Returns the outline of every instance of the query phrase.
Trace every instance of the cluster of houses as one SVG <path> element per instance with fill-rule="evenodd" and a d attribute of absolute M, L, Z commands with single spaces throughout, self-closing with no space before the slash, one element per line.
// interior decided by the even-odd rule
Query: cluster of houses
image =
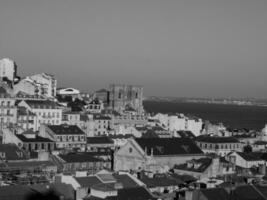
<path fill-rule="evenodd" d="M 266 199 L 267 195 L 265 191 L 267 187 L 265 180 L 267 156 L 267 127 L 261 131 L 239 130 L 232 130 L 220 124 L 212 124 L 204 122 L 198 118 L 181 114 L 160 114 L 152 115 L 145 112 L 143 106 L 143 90 L 142 86 L 124 85 L 110 85 L 108 89 L 103 89 L 90 93 L 83 93 L 74 88 L 57 88 L 57 81 L 53 75 L 43 73 L 22 78 L 17 75 L 17 65 L 9 59 L 3 59 L 0 64 L 0 199 L 25 199 L 29 196 L 48 195 L 57 195 L 60 199 L 75 200 L 126 199 L 131 200 L 138 199 L 142 200 L 157 199 L 167 200 L 182 199 L 190 200 L 201 199 L 213 200 L 220 199 L 253 200 L 252 196 L 259 197 L 254 199 Z"/>

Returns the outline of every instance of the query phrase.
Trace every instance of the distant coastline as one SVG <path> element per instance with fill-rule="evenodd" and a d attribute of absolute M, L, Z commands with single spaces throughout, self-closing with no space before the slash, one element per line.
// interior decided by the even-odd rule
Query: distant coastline
<path fill-rule="evenodd" d="M 247 106 L 256 106 L 267 107 L 267 99 L 241 98 L 196 98 L 170 97 L 160 97 L 153 96 L 145 98 L 145 101 L 165 102 L 188 103 L 196 103 L 211 104 L 228 105 Z"/>
<path fill-rule="evenodd" d="M 144 107 L 147 113 L 152 113 L 182 113 L 186 115 L 190 115 L 198 117 L 204 120 L 207 120 L 213 123 L 222 123 L 226 126 L 235 129 L 244 129 L 242 128 L 257 130 L 262 130 L 267 122 L 267 106 L 246 105 L 222 104 L 211 104 L 199 102 L 173 101 L 166 101 L 162 100 L 144 100 Z"/>

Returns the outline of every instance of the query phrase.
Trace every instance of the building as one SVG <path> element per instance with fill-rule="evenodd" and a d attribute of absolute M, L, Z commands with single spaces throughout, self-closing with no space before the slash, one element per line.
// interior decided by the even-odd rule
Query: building
<path fill-rule="evenodd" d="M 37 115 L 32 112 L 29 110 L 27 108 L 18 106 L 17 109 L 17 125 L 21 128 L 25 130 L 32 129 L 33 131 L 37 131 L 38 129 L 38 120 Z"/>
<path fill-rule="evenodd" d="M 37 96 L 37 95 L 41 96 L 45 95 L 45 89 L 41 86 L 43 85 L 37 84 L 37 82 L 33 80 L 28 77 L 22 79 L 14 85 L 13 90 L 14 94 L 23 93 L 27 94 L 28 95 Z"/>
<path fill-rule="evenodd" d="M 225 137 L 207 136 L 203 135 L 201 136 L 200 136 L 195 139 L 197 145 L 201 148 L 203 152 L 208 153 L 214 153 L 221 156 L 224 156 L 233 151 L 242 151 L 243 149 L 243 144 L 239 142 L 236 138 L 232 137 Z"/>
<path fill-rule="evenodd" d="M 174 199 L 176 195 L 176 191 L 180 190 L 179 189 L 179 185 L 180 186 L 185 183 L 175 178 L 174 178 L 168 174 L 155 174 L 152 176 L 148 176 L 141 173 L 143 175 L 140 175 L 140 181 L 144 183 L 146 187 L 157 199 Z"/>
<path fill-rule="evenodd" d="M 86 144 L 86 136 L 84 132 L 77 126 L 75 125 L 71 125 L 64 124 L 60 125 L 43 125 L 41 126 L 39 135 L 42 137 L 48 138 L 55 142 L 56 144 L 56 148 L 61 149 L 70 148 L 68 149 L 77 148 L 85 148 Z"/>
<path fill-rule="evenodd" d="M 13 84 L 19 77 L 17 75 L 17 67 L 16 63 L 8 58 L 5 58 L 0 60 L 0 79 L 3 81 L 7 81 L 7 80 L 11 82 L 13 86 Z"/>
<path fill-rule="evenodd" d="M 109 131 L 112 126 L 111 122 L 111 118 L 108 116 L 100 114 L 95 114 L 93 115 L 94 129 L 94 136 L 98 136 L 109 135 Z"/>
<path fill-rule="evenodd" d="M 87 112 L 92 113 L 101 113 L 101 112 L 104 108 L 104 104 L 99 100 L 97 98 L 92 100 L 86 105 L 86 108 Z"/>
<path fill-rule="evenodd" d="M 61 88 L 57 89 L 57 95 L 60 95 L 62 97 L 70 96 L 74 99 L 79 97 L 80 93 L 81 92 L 77 89 L 73 88 Z"/>
<path fill-rule="evenodd" d="M 96 98 L 102 102 L 103 102 L 104 106 L 106 107 L 108 106 L 110 102 L 109 97 L 110 99 L 110 92 L 108 90 L 104 89 L 99 89 L 101 90 L 98 90 L 94 92 L 94 98 Z"/>
<path fill-rule="evenodd" d="M 72 185 L 76 192 L 76 200 L 87 199 L 101 199 L 107 197 L 109 200 L 111 194 L 114 198 L 113 193 L 104 195 L 109 192 L 101 189 L 105 187 L 110 190 L 112 188 L 117 190 L 120 189 L 133 189 L 140 188 L 142 183 L 133 176 L 129 174 L 113 174 L 106 170 L 102 170 L 94 175 L 84 176 L 75 176 L 77 177 L 69 176 L 61 176 L 56 179 L 59 183 L 60 182 Z M 138 196 L 138 189 L 136 195 L 131 197 L 132 193 L 128 193 L 128 195 L 124 195 L 118 198 L 116 190 L 114 193 L 116 194 L 115 199 L 130 199 L 134 197 L 140 199 Z M 145 192 L 148 193 L 148 191 Z"/>
<path fill-rule="evenodd" d="M 138 138 L 134 139 L 129 139 L 127 143 L 114 153 L 114 169 L 118 171 L 140 170 L 159 171 L 167 171 L 172 168 L 176 164 L 180 164 L 192 159 L 193 158 L 197 159 L 203 157 L 204 155 L 200 148 L 192 141 L 190 139 L 172 138 Z"/>
<path fill-rule="evenodd" d="M 62 123 L 62 110 L 58 104 L 52 101 L 48 100 L 25 100 L 18 103 L 18 106 L 23 107 L 24 107 L 28 110 L 36 115 L 38 120 L 37 123 L 37 129 L 39 129 L 41 124 L 45 124 L 58 125 Z"/>
<path fill-rule="evenodd" d="M 47 97 L 55 97 L 56 95 L 57 84 L 57 80 L 55 79 L 54 75 L 49 74 L 45 73 L 40 73 L 42 74 L 36 74 L 29 77 L 30 79 L 34 80 L 38 84 L 42 85 L 43 93 L 44 93 L 43 95 Z"/>
<path fill-rule="evenodd" d="M 125 110 L 127 106 L 133 108 L 138 114 L 142 114 L 144 112 L 143 107 L 143 87 L 139 86 L 127 85 L 118 85 L 112 84 L 114 85 L 110 85 L 110 104 L 111 108 L 121 113 Z"/>
<path fill-rule="evenodd" d="M 199 180 L 207 179 L 217 177 L 221 177 L 235 174 L 235 169 L 233 165 L 229 163 L 226 166 L 226 162 L 221 160 L 219 157 L 212 158 L 208 157 L 202 157 L 204 158 L 190 160 L 183 164 L 177 165 L 175 165 L 173 169 L 175 173 L 183 175 L 185 174 L 190 175 L 194 177 Z"/>
<path fill-rule="evenodd" d="M 261 154 L 257 153 L 251 153 L 237 152 L 233 152 L 229 154 L 226 157 L 227 160 L 237 166 L 247 169 L 254 167 L 258 167 L 261 165 L 266 165 L 266 161 L 265 160 L 261 158 Z"/>
<path fill-rule="evenodd" d="M 8 144 L 6 143 L 11 143 L 15 144 L 21 149 L 28 151 L 53 151 L 55 148 L 55 142 L 48 138 L 45 138 L 40 136 L 35 132 L 30 129 L 20 134 L 16 134 L 11 131 L 4 131 L 3 139 L 3 143 Z"/>
<path fill-rule="evenodd" d="M 102 137 L 87 137 L 87 150 L 92 151 L 101 151 L 103 149 L 113 149 L 115 148 L 114 143 L 114 141 L 108 137 L 104 137 L 106 136 Z"/>
<path fill-rule="evenodd" d="M 162 126 L 166 128 L 168 130 L 175 136 L 176 131 L 191 131 L 195 136 L 199 136 L 201 134 L 203 123 L 201 119 L 194 117 L 190 117 L 186 116 L 183 114 L 179 114 L 171 115 L 158 113 L 154 116 L 151 117 L 151 119 L 158 120 Z"/>
<path fill-rule="evenodd" d="M 11 95 L 7 93 L 7 92 L 4 88 L 0 87 L 0 128 L 2 129 L 8 127 L 13 124 L 16 124 L 17 122 L 17 109 L 15 105 L 15 99 L 11 97 Z"/>
<path fill-rule="evenodd" d="M 86 171 L 89 173 L 95 173 L 100 170 L 105 168 L 107 169 L 111 169 L 111 163 L 108 161 L 107 161 L 97 158 L 94 157 L 89 154 L 85 153 L 71 153 L 67 154 L 61 154 L 57 156 L 63 167 L 62 171 L 65 172 L 69 172 L 75 174 L 77 170 L 78 171 Z"/>
<path fill-rule="evenodd" d="M 118 125 L 135 126 L 142 126 L 147 125 L 148 121 L 146 117 L 147 116 L 141 115 L 124 114 L 120 114 L 118 115 L 113 115 L 111 116 L 112 120 L 112 124 L 115 126 Z"/>

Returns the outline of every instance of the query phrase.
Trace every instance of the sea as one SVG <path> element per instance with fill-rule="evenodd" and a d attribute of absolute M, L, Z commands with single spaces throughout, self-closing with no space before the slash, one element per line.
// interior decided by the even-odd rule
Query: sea
<path fill-rule="evenodd" d="M 192 115 L 201 118 L 201 119 L 210 121 L 212 123 L 222 123 L 226 126 L 230 128 L 237 129 L 241 129 L 243 128 L 256 130 L 261 131 L 267 123 L 267 107 L 259 106 L 249 106 L 241 105 L 243 106 L 235 105 L 216 104 L 194 103 L 180 102 L 148 101 L 144 101 L 144 107 L 147 112 L 152 113 L 182 113 L 188 115 Z"/>

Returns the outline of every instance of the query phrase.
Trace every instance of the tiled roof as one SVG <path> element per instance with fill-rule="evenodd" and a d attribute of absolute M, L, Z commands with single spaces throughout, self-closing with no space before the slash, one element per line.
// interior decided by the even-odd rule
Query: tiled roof
<path fill-rule="evenodd" d="M 118 195 L 116 199 L 119 200 L 153 200 L 157 199 L 153 197 L 145 188 L 141 187 L 136 187 L 134 188 L 127 188 L 118 190 Z"/>
<path fill-rule="evenodd" d="M 36 135 L 35 138 L 28 138 L 26 137 L 22 134 L 17 134 L 16 137 L 18 138 L 23 142 L 54 142 L 48 138 L 41 137 Z"/>
<path fill-rule="evenodd" d="M 190 161 L 187 162 L 191 162 L 193 165 L 190 167 L 188 167 L 187 163 L 178 165 L 175 165 L 174 168 L 177 169 L 188 171 L 199 172 L 203 172 L 211 165 L 212 161 L 212 159 L 210 158 L 201 158 L 196 160 L 194 159 Z M 198 166 L 199 167 L 195 167 L 196 163 Z"/>
<path fill-rule="evenodd" d="M 108 137 L 87 137 L 87 144 L 112 144 L 114 143 L 113 140 Z"/>
<path fill-rule="evenodd" d="M 145 152 L 146 150 L 149 155 L 151 154 L 151 150 L 153 149 L 153 155 L 168 155 L 197 154 L 203 154 L 202 150 L 191 140 L 190 139 L 178 138 L 136 138 L 135 140 L 141 147 Z"/>
<path fill-rule="evenodd" d="M 210 143 L 239 143 L 239 142 L 236 138 L 232 137 L 219 137 L 213 136 L 215 137 L 210 136 L 206 136 L 202 135 L 203 136 L 198 136 L 196 139 L 196 141 Z"/>
<path fill-rule="evenodd" d="M 188 138 L 193 139 L 197 137 L 190 131 L 180 130 L 181 131 L 177 131 L 177 134 L 182 138 Z"/>
<path fill-rule="evenodd" d="M 31 107 L 37 109 L 56 109 L 58 108 L 58 104 L 52 101 L 46 100 L 25 100 L 26 103 Z"/>
<path fill-rule="evenodd" d="M 117 196 L 113 196 L 107 197 L 103 200 L 156 200 L 156 198 L 152 196 L 148 190 L 142 187 L 135 187 L 137 188 L 132 188 L 120 189 L 118 190 L 118 194 Z M 90 196 L 84 200 L 102 200 L 104 199 L 92 196 Z"/>
<path fill-rule="evenodd" d="M 255 153 L 253 152 L 249 153 L 239 152 L 235 152 L 245 160 L 248 161 L 257 161 L 262 160 L 261 157 L 262 154 L 260 153 Z"/>
<path fill-rule="evenodd" d="M 158 177 L 157 176 L 153 178 L 150 178 L 146 176 L 143 177 L 139 180 L 141 181 L 149 188 L 161 187 L 176 186 L 177 186 L 182 183 L 176 179 L 175 179 L 170 176 L 168 176 L 164 174 L 162 176 Z"/>
<path fill-rule="evenodd" d="M 92 156 L 89 155 L 85 153 L 71 153 L 67 154 L 64 154 L 66 155 L 61 154 L 58 156 L 66 162 L 69 163 L 74 163 L 91 162 L 100 162 L 101 160 Z"/>
<path fill-rule="evenodd" d="M 235 189 L 234 192 L 234 196 L 236 200 L 264 200 L 267 198 L 265 198 L 261 195 L 263 194 L 258 192 L 259 188 L 255 189 L 255 187 L 250 185 L 243 185 L 245 186 L 240 186 Z M 267 189 L 265 186 L 265 190 Z"/>
<path fill-rule="evenodd" d="M 123 188 L 134 188 L 139 186 L 129 175 L 125 174 L 117 175 L 119 174 L 113 174 L 114 178 L 118 181 L 117 182 L 122 184 Z"/>
<path fill-rule="evenodd" d="M 52 130 L 56 135 L 85 135 L 85 134 L 79 127 L 75 125 L 70 125 L 63 124 L 59 125 L 48 125 L 48 128 Z"/>
<path fill-rule="evenodd" d="M 94 185 L 100 184 L 102 182 L 95 176 L 89 176 L 87 177 L 75 177 L 76 181 L 83 187 L 89 187 L 89 188 L 93 186 Z"/>

